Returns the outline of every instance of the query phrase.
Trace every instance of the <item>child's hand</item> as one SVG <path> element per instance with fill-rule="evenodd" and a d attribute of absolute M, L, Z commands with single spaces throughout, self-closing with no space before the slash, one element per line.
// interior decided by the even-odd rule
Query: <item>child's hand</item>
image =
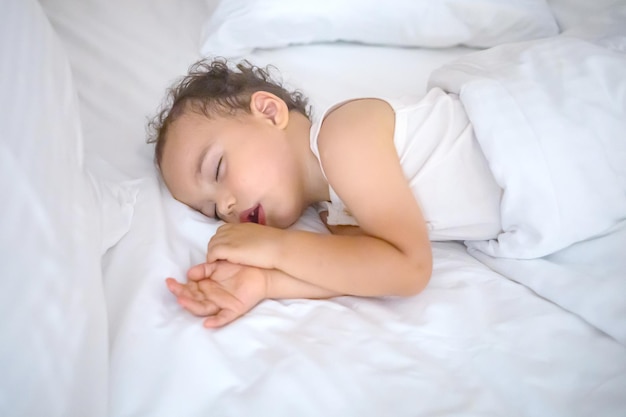
<path fill-rule="evenodd" d="M 213 328 L 221 327 L 233 321 L 249 311 L 265 298 L 267 293 L 267 278 L 264 270 L 257 268 L 234 264 L 224 261 L 200 264 L 193 267 L 188 271 L 188 282 L 183 284 L 170 277 L 166 281 L 168 288 L 177 298 L 178 303 L 188 311 L 197 316 L 207 317 L 204 321 L 204 327 Z"/>
<path fill-rule="evenodd" d="M 225 224 L 219 227 L 216 233 L 208 243 L 206 263 L 211 263 L 218 260 L 226 260 L 232 263 L 247 265 L 267 269 L 275 269 L 275 261 L 278 251 L 278 244 L 282 230 L 253 223 L 243 223 L 239 224 Z"/>

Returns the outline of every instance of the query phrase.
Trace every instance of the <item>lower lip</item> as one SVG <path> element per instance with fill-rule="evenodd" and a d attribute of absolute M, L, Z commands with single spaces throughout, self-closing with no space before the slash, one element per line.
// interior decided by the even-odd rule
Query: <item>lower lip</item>
<path fill-rule="evenodd" d="M 265 225 L 265 214 L 262 206 L 260 205 L 259 204 L 258 213 L 258 223 L 262 225 Z"/>

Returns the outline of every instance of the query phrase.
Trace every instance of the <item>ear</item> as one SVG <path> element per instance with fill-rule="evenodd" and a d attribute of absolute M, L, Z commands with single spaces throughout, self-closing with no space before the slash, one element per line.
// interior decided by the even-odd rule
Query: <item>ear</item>
<path fill-rule="evenodd" d="M 289 119 L 289 110 L 287 104 L 277 96 L 271 93 L 264 91 L 258 91 L 252 94 L 250 104 L 252 114 L 255 116 L 261 117 L 267 120 L 277 127 L 283 129 L 287 126 Z"/>

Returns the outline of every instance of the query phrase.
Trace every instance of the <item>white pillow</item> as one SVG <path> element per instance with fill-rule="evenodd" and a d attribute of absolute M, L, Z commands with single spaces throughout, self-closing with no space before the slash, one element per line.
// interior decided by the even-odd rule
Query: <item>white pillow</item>
<path fill-rule="evenodd" d="M 83 169 L 82 140 L 77 98 L 70 67 L 65 51 L 36 0 L 3 0 L 0 16 L 0 122 L 3 131 L 0 137 L 0 279 L 0 370 L 0 415 L 7 416 L 98 417 L 107 415 L 108 389 L 108 351 L 107 320 L 102 282 L 101 251 L 124 232 L 123 225 L 110 226 L 117 219 L 116 202 L 127 204 L 123 217 L 132 215 L 132 193 L 127 188 L 120 192 L 95 180 L 95 189 Z M 107 207 L 114 213 L 111 218 L 101 219 L 99 207 Z M 116 232 L 114 237 L 103 231 L 104 226 Z"/>
<path fill-rule="evenodd" d="M 374 0 L 329 0 L 307 1 L 261 0 L 222 0 L 204 26 L 201 53 L 206 56 L 233 56 L 245 54 L 256 48 L 273 48 L 296 44 L 342 41 L 410 47 L 448 47 L 458 45 L 477 47 L 489 47 L 504 43 L 550 36 L 558 34 L 558 26 L 545 0 L 395 0 L 383 2 Z"/>
<path fill-rule="evenodd" d="M 594 20 L 600 18 L 609 17 L 615 11 L 611 10 L 624 5 L 624 0 L 596 0 L 592 1 L 586 0 L 546 0 L 551 8 L 555 17 L 562 31 L 575 27 L 582 23 L 586 23 L 590 20 Z"/>

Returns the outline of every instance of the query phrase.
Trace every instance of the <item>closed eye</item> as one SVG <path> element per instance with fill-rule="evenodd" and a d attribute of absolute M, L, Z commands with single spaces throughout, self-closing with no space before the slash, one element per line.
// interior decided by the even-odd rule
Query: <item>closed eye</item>
<path fill-rule="evenodd" d="M 215 177 L 216 183 L 219 179 L 220 168 L 223 160 L 223 157 L 220 157 L 220 158 L 217 165 L 216 169 L 216 173 Z"/>
<path fill-rule="evenodd" d="M 216 168 L 215 179 L 216 182 L 220 181 L 219 180 L 220 169 L 222 164 L 223 159 L 223 155 L 219 160 Z M 218 212 L 217 208 L 217 204 L 215 204 L 214 207 L 214 218 L 218 220 L 222 220 L 219 215 Z"/>

